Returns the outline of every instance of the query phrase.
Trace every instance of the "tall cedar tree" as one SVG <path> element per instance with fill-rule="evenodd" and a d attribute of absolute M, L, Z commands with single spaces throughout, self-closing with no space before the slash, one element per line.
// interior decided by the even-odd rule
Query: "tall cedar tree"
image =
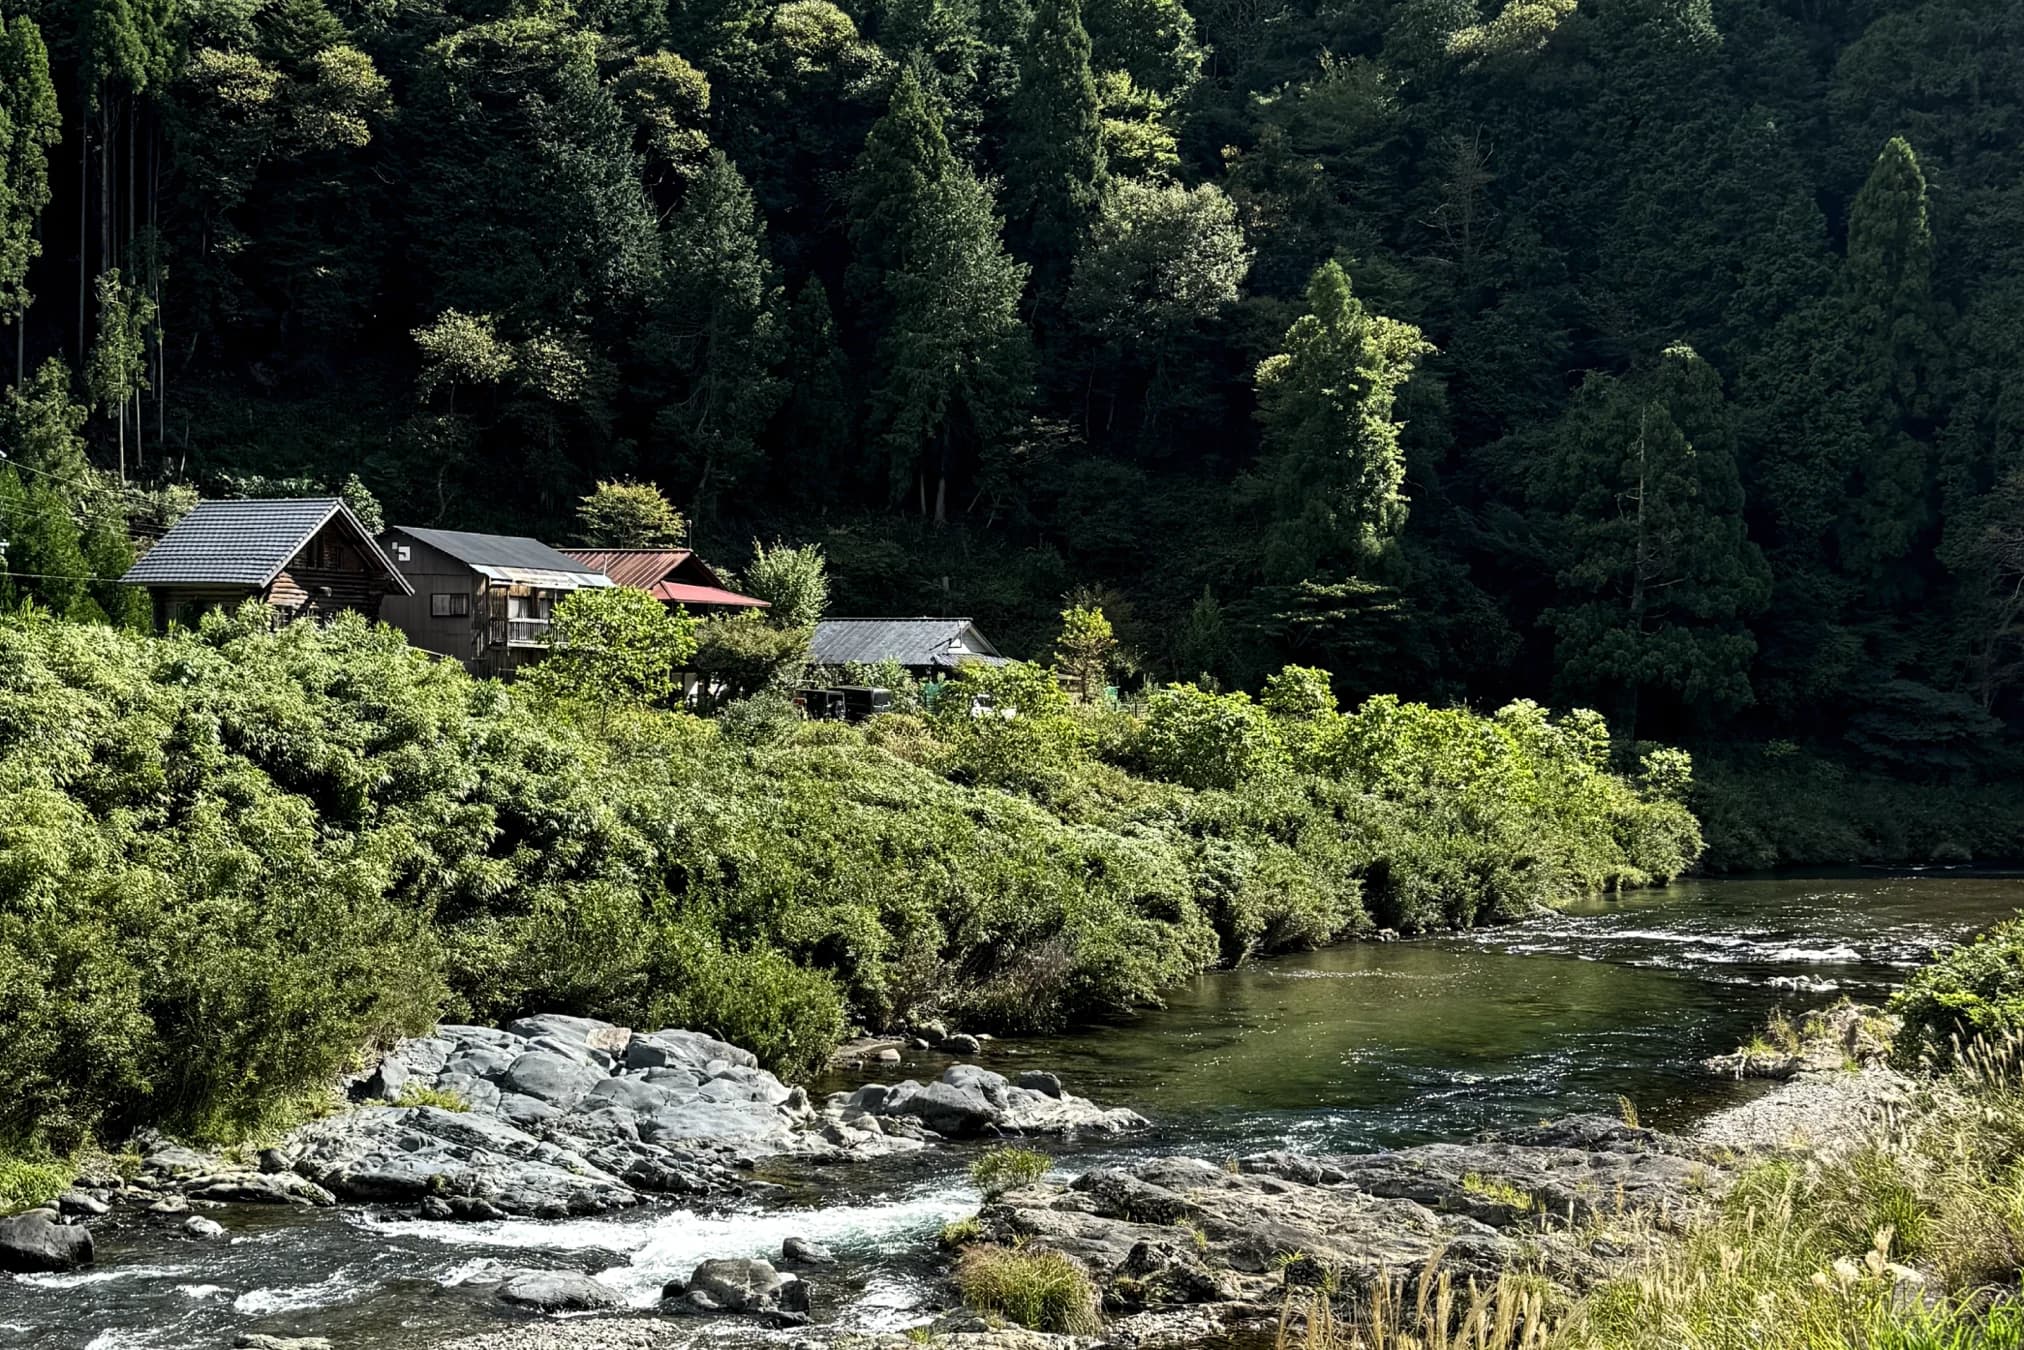
<path fill-rule="evenodd" d="M 1091 42 L 1082 22 L 1081 0 L 1039 0 L 1020 50 L 1019 83 L 1010 103 L 1004 161 L 1009 230 L 1020 254 L 1031 262 L 1043 301 L 1053 303 L 1083 234 L 1096 211 L 1106 174 L 1100 105 L 1091 66 Z"/>
<path fill-rule="evenodd" d="M 1687 347 L 1667 349 L 1655 373 L 1629 382 L 1599 375 L 1588 379 L 1534 474 L 1533 493 L 1547 511 L 1540 525 L 1557 570 L 1559 601 L 1544 616 L 1557 637 L 1557 664 L 1567 693 L 1613 693 L 1623 736 L 1635 739 L 1642 690 L 1664 688 L 1695 707 L 1725 710 L 1752 702 L 1748 671 L 1755 644 L 1743 621 L 1762 608 L 1769 594 L 1769 574 L 1759 550 L 1746 536 L 1732 419 L 1716 372 Z"/>
<path fill-rule="evenodd" d="M 758 439 L 780 403 L 785 384 L 773 373 L 781 348 L 781 288 L 764 247 L 764 224 L 748 184 L 721 151 L 711 150 L 664 237 L 660 291 L 641 344 L 648 389 L 665 401 L 653 422 L 653 465 L 687 487 L 696 515 L 707 516 L 716 497 L 738 485 L 762 460 Z"/>
<path fill-rule="evenodd" d="M 1431 348 L 1415 326 L 1365 311 L 1340 264 L 1331 260 L 1314 273 L 1308 291 L 1308 311 L 1287 330 L 1281 351 L 1260 364 L 1256 376 L 1264 443 L 1251 491 L 1266 507 L 1265 563 L 1269 578 L 1282 584 L 1318 579 L 1325 573 L 1366 569 L 1391 547 L 1406 522 L 1405 463 L 1393 410 L 1397 392 Z"/>
<path fill-rule="evenodd" d="M 810 276 L 796 295 L 788 316 L 785 369 L 788 389 L 770 442 L 776 447 L 778 481 L 803 502 L 825 504 L 860 493 L 859 468 L 848 456 L 853 408 L 848 360 L 839 341 L 827 289 L 819 277 Z"/>
<path fill-rule="evenodd" d="M 1850 210 L 1847 251 L 1837 287 L 1842 317 L 1854 346 L 1855 363 L 1843 376 L 1859 398 L 1864 433 L 1846 492 L 1840 544 L 1843 561 L 1853 577 L 1873 585 L 1881 583 L 1931 519 L 1929 491 L 1934 379 L 1940 359 L 1932 286 L 1933 254 L 1924 176 L 1910 144 L 1895 136 L 1884 148 Z"/>
<path fill-rule="evenodd" d="M 17 15 L 0 23 L 0 321 L 16 327 L 15 384 L 24 379 L 25 317 L 31 298 L 26 285 L 29 266 L 42 251 L 36 227 L 50 199 L 49 155 L 61 138 L 60 118 L 46 50 L 39 29 L 26 15 Z"/>
<path fill-rule="evenodd" d="M 874 126 L 858 164 L 852 189 L 851 240 L 855 251 L 854 276 L 877 332 L 869 419 L 895 500 L 913 485 L 921 512 L 946 522 L 951 491 L 977 481 L 983 457 L 995 451 L 1021 415 L 1030 393 L 1030 347 L 1017 310 L 1028 270 L 1005 253 L 990 191 L 950 153 L 938 118 L 911 67 L 897 81 L 887 114 Z"/>

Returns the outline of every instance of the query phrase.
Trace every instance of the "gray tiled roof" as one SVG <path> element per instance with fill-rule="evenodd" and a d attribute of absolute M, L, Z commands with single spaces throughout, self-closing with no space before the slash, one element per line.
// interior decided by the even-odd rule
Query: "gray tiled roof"
<path fill-rule="evenodd" d="M 599 569 L 572 558 L 531 537 L 497 535 L 405 526 L 397 526 L 391 531 L 432 547 L 472 567 L 506 568 L 582 574 L 603 577 Z"/>
<path fill-rule="evenodd" d="M 819 621 L 812 639 L 810 659 L 816 664 L 874 663 L 894 658 L 904 665 L 951 667 L 965 661 L 1002 662 L 995 649 L 967 617 L 914 617 L 910 618 L 838 618 Z M 959 639 L 968 650 L 950 651 Z"/>
<path fill-rule="evenodd" d="M 225 585 L 261 588 L 274 578 L 326 522 L 339 513 L 350 514 L 341 498 L 330 497 L 202 501 L 180 520 L 121 578 L 134 585 Z M 368 538 L 360 527 L 359 538 Z"/>

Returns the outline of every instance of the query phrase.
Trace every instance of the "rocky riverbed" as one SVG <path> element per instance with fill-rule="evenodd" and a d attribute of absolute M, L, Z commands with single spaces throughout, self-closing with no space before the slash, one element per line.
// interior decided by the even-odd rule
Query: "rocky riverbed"
<path fill-rule="evenodd" d="M 0 1349 L 213 1350 L 250 1335 L 386 1350 L 618 1350 L 649 1346 L 887 1346 L 926 1326 L 962 1350 L 1066 1350 L 1056 1340 L 984 1325 L 956 1306 L 943 1226 L 974 1219 L 976 1238 L 1061 1246 L 1103 1286 L 1103 1340 L 1120 1347 L 1194 1343 L 1272 1318 L 1304 1279 L 1364 1283 L 1385 1267 L 1408 1279 L 1433 1252 L 1460 1275 L 1516 1254 L 1572 1288 L 1606 1275 L 1727 1185 L 1745 1154 L 1852 1139 L 1906 1084 L 1836 1044 L 1794 1048 L 1775 1031 L 1741 1063 L 1697 1063 L 1748 1038 L 1793 991 L 1881 995 L 1929 947 L 2015 901 L 2015 887 L 1925 879 L 1870 887 L 1722 883 L 1481 934 L 1317 952 L 1209 977 L 1144 1022 L 1048 1040 L 994 1042 L 926 1026 L 860 1045 L 818 1088 L 798 1093 L 709 1035 L 542 1017 L 493 1028 L 442 1027 L 352 1082 L 349 1106 L 258 1153 L 221 1157 L 160 1139 L 139 1139 L 140 1167 L 88 1176 L 57 1210 L 18 1221 L 51 1267 L 84 1260 L 59 1249 L 90 1239 L 90 1263 L 0 1275 Z M 1056 1160 L 1045 1180 L 981 1206 L 966 1167 L 999 1139 L 1025 1140 Z M 1568 1109 L 1611 1112 L 1620 1092 L 1663 1128 L 1639 1131 L 1608 1113 L 1539 1124 Z M 829 1247 L 833 1266 L 790 1259 L 795 1237 Z"/>
<path fill-rule="evenodd" d="M 80 1187 L 61 1206 L 0 1225 L 0 1250 L 15 1267 L 58 1272 L 91 1261 L 91 1227 L 122 1220 L 172 1226 L 193 1243 L 225 1237 L 213 1215 L 256 1204 L 314 1208 L 357 1202 L 430 1220 L 486 1224 L 514 1216 L 554 1220 L 707 1197 L 729 1200 L 759 1185 L 754 1168 L 784 1155 L 823 1168 L 932 1147 L 952 1139 L 1133 1130 L 1143 1118 L 1076 1097 L 1044 1072 L 1011 1077 L 959 1064 L 932 1080 L 868 1085 L 815 1102 L 762 1071 L 738 1048 L 679 1028 L 639 1034 L 581 1019 L 540 1017 L 499 1029 L 452 1027 L 398 1048 L 356 1087 L 361 1104 L 305 1127 L 254 1160 L 231 1160 L 151 1138 L 132 1182 Z M 1720 1195 L 1741 1163 L 1761 1151 L 1808 1145 L 1788 1128 L 1802 1117 L 1822 1139 L 1857 1130 L 1906 1086 L 1879 1065 L 1855 1072 L 1840 1064 L 1796 1069 L 1766 1095 L 1683 1135 L 1638 1128 L 1608 1116 L 1586 1115 L 1457 1141 L 1345 1156 L 1269 1150 L 1221 1160 L 1167 1155 L 1111 1163 L 1005 1193 L 982 1206 L 962 1240 L 1060 1251 L 1091 1272 L 1108 1318 L 1105 1342 L 1125 1346 L 1187 1343 L 1270 1322 L 1302 1283 L 1351 1290 L 1433 1267 L 1478 1280 L 1515 1266 L 1577 1292 L 1612 1273 Z M 652 1316 L 595 1262 L 484 1273 L 497 1305 L 528 1320 L 440 1343 L 466 1350 L 600 1350 L 691 1344 L 705 1319 L 735 1318 L 757 1337 L 793 1328 L 827 1346 L 840 1335 L 809 1320 L 835 1259 L 819 1244 L 791 1235 L 769 1259 L 738 1256 L 699 1260 L 660 1289 Z M 938 1333 L 971 1350 L 1024 1350 L 1081 1340 L 1008 1330 L 953 1307 L 936 1321 Z M 426 1091 L 442 1102 L 457 1093 L 465 1107 L 388 1104 Z"/>

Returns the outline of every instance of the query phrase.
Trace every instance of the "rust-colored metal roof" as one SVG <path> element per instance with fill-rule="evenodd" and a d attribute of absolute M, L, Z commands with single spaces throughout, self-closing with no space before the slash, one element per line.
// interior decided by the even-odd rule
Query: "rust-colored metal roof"
<path fill-rule="evenodd" d="M 567 557 L 601 571 L 617 585 L 644 590 L 665 602 L 701 606 L 751 608 L 766 608 L 767 602 L 726 589 L 713 571 L 688 548 L 658 549 L 561 549 Z"/>

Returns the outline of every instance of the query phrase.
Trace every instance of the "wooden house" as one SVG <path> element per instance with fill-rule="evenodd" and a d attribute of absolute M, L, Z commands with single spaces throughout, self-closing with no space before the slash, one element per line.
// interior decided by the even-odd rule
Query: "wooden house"
<path fill-rule="evenodd" d="M 1000 665 L 1008 662 L 968 617 L 914 617 L 910 618 L 841 618 L 820 620 L 812 637 L 810 659 L 813 665 L 837 667 L 855 663 L 868 665 L 893 660 L 920 679 L 938 679 L 969 663 Z"/>
<path fill-rule="evenodd" d="M 258 599 L 286 619 L 308 616 L 326 618 L 348 609 L 378 618 L 386 601 L 407 598 L 413 593 L 405 579 L 341 498 L 205 500 L 184 516 L 122 577 L 122 582 L 146 589 L 152 601 L 156 628 L 164 631 L 172 622 L 191 626 L 205 610 Z"/>
<path fill-rule="evenodd" d="M 458 660 L 476 675 L 505 675 L 546 655 L 548 629 L 554 605 L 576 589 L 612 587 L 613 581 L 599 570 L 531 538 L 414 527 L 390 527 L 379 542 L 411 586 L 409 594 L 383 605 L 382 618 L 400 628 L 415 647 Z"/>

